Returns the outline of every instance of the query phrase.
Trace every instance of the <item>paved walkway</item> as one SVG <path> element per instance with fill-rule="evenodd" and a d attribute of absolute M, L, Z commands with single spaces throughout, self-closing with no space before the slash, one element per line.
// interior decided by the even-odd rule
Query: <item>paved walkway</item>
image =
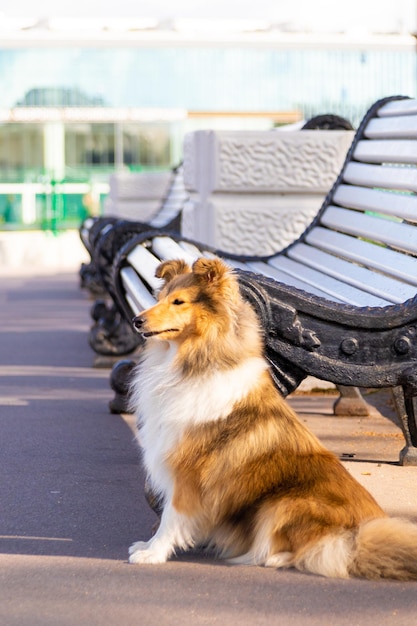
<path fill-rule="evenodd" d="M 165 565 L 141 567 L 126 564 L 127 548 L 135 540 L 148 538 L 155 520 L 142 496 L 143 477 L 133 439 L 130 419 L 108 414 L 107 403 L 111 396 L 107 370 L 92 369 L 93 355 L 87 343 L 90 300 L 79 290 L 76 274 L 58 276 L 1 278 L 0 289 L 0 625 L 8 626 L 198 625 L 209 624 L 252 626 L 267 624 L 361 626 L 415 624 L 417 617 L 417 584 L 329 580 L 292 571 L 278 571 L 248 567 L 232 568 L 198 555 L 185 555 Z M 303 419 L 337 453 L 351 455 L 347 466 L 390 512 L 417 518 L 417 468 L 405 468 L 394 465 L 403 442 L 387 394 L 379 393 L 368 397 L 381 410 L 366 419 L 332 417 L 332 397 L 296 395 L 291 400 Z"/>

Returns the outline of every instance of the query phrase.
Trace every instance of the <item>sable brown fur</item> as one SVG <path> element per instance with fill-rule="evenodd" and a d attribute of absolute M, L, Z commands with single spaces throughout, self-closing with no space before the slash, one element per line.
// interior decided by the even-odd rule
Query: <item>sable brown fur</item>
<path fill-rule="evenodd" d="M 315 437 L 298 421 L 273 386 L 269 375 L 265 374 L 264 385 L 238 405 L 225 421 L 203 425 L 188 432 L 168 459 L 175 479 L 174 505 L 178 510 L 189 515 L 209 515 L 209 525 L 227 524 L 223 527 L 223 547 L 229 555 L 236 553 L 236 546 L 230 545 L 227 538 L 227 525 L 232 525 L 234 535 L 240 526 L 246 545 L 237 551 L 248 550 L 253 539 L 252 519 L 242 514 L 246 507 L 251 507 L 254 518 L 260 520 L 265 513 L 275 515 L 273 541 L 282 550 L 297 552 L 307 543 L 334 529 L 355 527 L 365 519 L 384 516 L 383 512 L 368 492 L 355 481 L 333 454 L 324 449 Z M 273 509 L 279 505 L 279 516 Z"/>
<path fill-rule="evenodd" d="M 186 549 L 200 543 L 213 544 L 220 555 L 238 563 L 297 568 L 327 576 L 411 579 L 417 579 L 417 526 L 404 521 L 388 518 L 373 498 L 301 422 L 276 389 L 263 355 L 262 335 L 255 313 L 240 294 L 237 279 L 220 260 L 198 259 L 191 268 L 181 261 L 168 261 L 158 268 L 157 275 L 165 281 L 156 305 L 136 318 L 135 325 L 148 339 L 132 390 L 138 410 L 139 437 L 150 482 L 163 501 L 164 507 L 160 526 L 154 538 L 145 543 L 139 542 L 132 546 L 130 561 L 135 563 L 164 562 L 177 548 Z"/>

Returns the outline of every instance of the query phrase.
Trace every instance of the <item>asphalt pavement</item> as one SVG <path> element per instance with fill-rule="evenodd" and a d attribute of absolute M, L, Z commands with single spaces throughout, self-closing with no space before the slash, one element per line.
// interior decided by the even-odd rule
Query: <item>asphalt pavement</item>
<path fill-rule="evenodd" d="M 72 626 L 189 625 L 212 624 L 250 626 L 275 624 L 282 625 L 395 626 L 417 624 L 417 583 L 373 582 L 358 580 L 331 580 L 292 571 L 245 567 L 229 567 L 197 552 L 179 556 L 165 565 L 137 566 L 127 564 L 127 547 L 136 540 L 149 538 L 156 518 L 143 499 L 143 477 L 132 429 L 132 417 L 111 415 L 106 406 L 112 395 L 108 382 L 109 370 L 92 368 L 94 357 L 87 340 L 91 299 L 79 289 L 77 272 L 56 275 L 1 277 L 0 284 L 0 626 Z M 318 393 L 295 394 L 289 399 L 302 418 L 330 448 L 342 457 L 347 467 L 375 496 L 388 512 L 417 520 L 417 468 L 399 466 L 396 461 L 403 442 L 389 391 L 367 391 L 366 398 L 375 407 L 368 418 L 334 417 L 332 411 L 334 395 Z"/>

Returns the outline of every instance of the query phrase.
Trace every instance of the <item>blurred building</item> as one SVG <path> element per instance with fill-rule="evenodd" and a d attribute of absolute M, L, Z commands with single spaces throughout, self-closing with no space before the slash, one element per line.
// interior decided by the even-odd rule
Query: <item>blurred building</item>
<path fill-rule="evenodd" d="M 265 23 L 237 23 L 221 30 L 189 22 L 158 24 L 151 20 L 46 20 L 39 22 L 1 18 L 0 23 L 0 228 L 33 227 L 62 228 L 77 224 L 84 213 L 99 213 L 108 188 L 108 175 L 116 169 L 168 168 L 180 161 L 184 133 L 197 128 L 268 128 L 324 113 L 337 113 L 357 124 L 370 104 L 380 97 L 396 94 L 416 95 L 416 54 L 414 37 L 404 34 L 379 34 L 355 37 L 344 34 L 289 33 Z"/>

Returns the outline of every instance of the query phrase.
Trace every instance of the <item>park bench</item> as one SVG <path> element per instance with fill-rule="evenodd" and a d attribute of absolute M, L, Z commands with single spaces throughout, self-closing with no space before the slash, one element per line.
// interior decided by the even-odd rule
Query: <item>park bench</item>
<path fill-rule="evenodd" d="M 183 180 L 183 165 L 179 164 L 165 177 L 165 173 L 131 174 L 124 175 L 120 182 L 120 175 L 114 175 L 114 194 L 119 197 L 114 199 L 113 204 L 115 209 L 114 214 L 108 214 L 98 217 L 87 217 L 82 223 L 79 230 L 81 240 L 90 256 L 90 262 L 81 266 L 80 270 L 81 286 L 90 290 L 93 295 L 102 295 L 107 293 L 109 284 L 107 279 L 109 269 L 114 259 L 114 253 L 131 234 L 137 234 L 151 228 L 160 228 L 170 230 L 179 230 L 181 211 L 188 197 Z M 120 215 L 120 206 L 133 205 L 138 213 L 139 209 L 151 215 L 149 220 L 132 220 Z M 158 203 L 157 209 L 153 209 L 152 198 L 145 200 L 144 194 L 159 198 L 162 194 L 162 198 Z M 145 185 L 140 177 L 146 177 Z"/>
<path fill-rule="evenodd" d="M 406 444 L 400 455 L 401 464 L 417 464 L 417 189 L 417 100 L 394 95 L 378 101 L 370 108 L 360 125 L 341 171 L 318 214 L 299 239 L 277 254 L 265 257 L 229 255 L 180 236 L 159 231 L 149 231 L 129 240 L 116 257 L 113 268 L 114 295 L 127 320 L 155 302 L 154 292 L 160 287 L 154 271 L 162 259 L 181 258 L 191 262 L 199 256 L 219 255 L 237 270 L 242 291 L 257 311 L 264 330 L 265 350 L 276 385 L 284 396 L 295 390 L 302 380 L 309 375 L 347 387 L 392 388 L 402 423 Z M 130 370 L 134 363 L 125 360 L 113 368 L 111 384 L 116 393 L 111 409 L 123 409 Z"/>
<path fill-rule="evenodd" d="M 182 164 L 173 169 L 170 183 L 158 210 L 148 222 L 136 221 L 109 216 L 94 219 L 89 225 L 81 224 L 80 235 L 90 253 L 91 259 L 88 270 L 82 266 L 80 273 L 83 277 L 82 282 L 88 286 L 93 294 L 99 297 L 91 309 L 93 324 L 89 334 L 89 344 L 97 354 L 96 364 L 106 364 L 106 357 L 129 352 L 137 346 L 138 338 L 131 327 L 121 315 L 113 300 L 111 273 L 112 264 L 117 251 L 133 236 L 153 228 L 179 231 L 182 210 L 188 198 L 183 179 L 183 168 Z"/>

